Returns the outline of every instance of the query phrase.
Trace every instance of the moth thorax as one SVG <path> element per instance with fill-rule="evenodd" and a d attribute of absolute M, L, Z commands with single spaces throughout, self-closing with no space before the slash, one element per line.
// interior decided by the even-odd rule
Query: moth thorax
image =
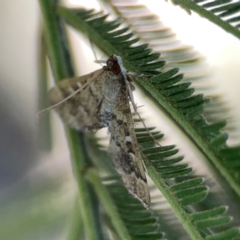
<path fill-rule="evenodd" d="M 109 69 L 113 74 L 117 75 L 121 72 L 121 68 L 119 64 L 118 59 L 115 55 L 113 55 L 107 60 L 106 64 L 107 64 L 108 71 Z"/>

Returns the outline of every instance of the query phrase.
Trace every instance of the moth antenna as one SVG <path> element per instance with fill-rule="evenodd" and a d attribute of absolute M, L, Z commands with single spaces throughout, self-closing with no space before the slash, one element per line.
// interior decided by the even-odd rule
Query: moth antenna
<path fill-rule="evenodd" d="M 151 77 L 154 75 L 152 74 L 144 73 L 140 73 L 129 71 L 128 70 L 128 74 L 132 76 L 146 77 Z"/>
<path fill-rule="evenodd" d="M 40 116 L 45 114 L 47 112 L 53 109 L 66 101 L 75 95 L 79 92 L 84 88 L 89 85 L 92 81 L 102 73 L 102 71 L 96 71 L 96 72 L 92 77 L 88 79 L 86 83 L 67 97 L 62 100 L 59 102 L 47 108 L 40 111 L 36 114 L 36 118 L 39 119 Z"/>
<path fill-rule="evenodd" d="M 94 45 L 92 41 L 90 39 L 90 43 L 92 51 L 94 55 L 94 58 L 97 59 L 96 52 L 94 48 Z"/>
<path fill-rule="evenodd" d="M 137 110 L 137 105 L 135 103 L 131 88 L 130 84 L 127 80 L 127 74 L 128 74 L 126 70 L 123 65 L 122 60 L 122 58 L 118 56 L 115 57 L 118 59 L 118 63 L 120 67 L 122 75 L 123 75 L 125 84 L 127 87 L 128 94 L 131 102 L 133 106 L 134 111 L 137 115 L 145 128 L 146 129 L 148 133 L 154 141 L 158 146 L 161 146 L 154 137 L 148 129 L 144 121 L 141 117 Z"/>
<path fill-rule="evenodd" d="M 59 102 L 53 105 L 38 112 L 37 111 L 36 118 L 38 119 L 45 114 L 56 107 L 60 105 L 66 101 L 71 98 L 79 92 L 90 83 L 88 82 L 86 82 L 83 86 L 78 89 L 68 96 Z"/>
<path fill-rule="evenodd" d="M 94 48 L 94 45 L 92 41 L 90 39 L 90 44 L 94 55 L 95 61 L 93 62 L 98 63 L 102 66 L 102 64 L 105 64 L 107 60 L 98 60 L 96 52 Z"/>
<path fill-rule="evenodd" d="M 94 61 L 95 63 L 104 64 L 106 63 L 106 60 L 102 59 L 104 60 L 96 60 Z"/>
<path fill-rule="evenodd" d="M 132 76 L 139 76 L 139 74 L 135 72 L 129 71 L 128 70 L 128 74 Z"/>
<path fill-rule="evenodd" d="M 129 95 L 130 100 L 133 106 L 134 111 L 137 115 L 142 123 L 144 127 L 147 131 L 148 133 L 154 141 L 158 146 L 161 146 L 154 137 L 148 129 L 144 121 L 141 117 L 137 110 L 138 107 L 137 106 L 134 100 L 134 99 L 131 89 L 130 85 L 126 79 L 126 77 L 124 73 L 123 73 L 125 84 L 126 84 Z"/>
<path fill-rule="evenodd" d="M 157 145 L 161 147 L 161 146 L 152 134 L 147 127 L 144 121 L 141 117 L 139 113 L 135 110 L 134 109 L 135 112 L 138 116 L 142 123 L 144 127 L 147 131 L 148 133 L 152 138 Z M 131 100 L 132 104 L 133 104 L 133 103 Z"/>

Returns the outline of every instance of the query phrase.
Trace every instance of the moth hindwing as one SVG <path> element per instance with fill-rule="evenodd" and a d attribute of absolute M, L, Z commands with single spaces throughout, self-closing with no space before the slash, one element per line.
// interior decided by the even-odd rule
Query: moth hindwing
<path fill-rule="evenodd" d="M 96 131 L 104 127 L 108 127 L 110 134 L 109 152 L 113 161 L 115 167 L 122 178 L 123 182 L 129 191 L 136 197 L 142 201 L 145 207 L 150 207 L 150 197 L 142 157 L 134 129 L 134 124 L 130 108 L 129 100 L 132 98 L 132 90 L 134 87 L 131 82 L 131 77 L 127 73 L 122 64 L 121 58 L 117 56 L 113 55 L 107 61 L 104 67 L 92 73 L 76 78 L 62 81 L 56 86 L 50 90 L 50 101 L 52 105 L 62 102 L 55 109 L 63 121 L 71 127 L 79 130 L 84 129 L 92 130 Z M 65 101 L 63 101 L 80 88 L 84 88 Z"/>

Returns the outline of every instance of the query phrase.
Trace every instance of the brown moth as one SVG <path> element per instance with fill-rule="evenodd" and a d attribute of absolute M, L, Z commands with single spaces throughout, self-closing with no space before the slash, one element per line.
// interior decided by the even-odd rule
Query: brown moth
<path fill-rule="evenodd" d="M 134 87 L 131 82 L 132 80 L 124 68 L 120 57 L 113 55 L 107 61 L 104 67 L 94 72 L 77 78 L 69 79 L 62 81 L 50 90 L 50 101 L 52 105 L 55 105 L 55 109 L 63 121 L 71 127 L 79 130 L 84 129 L 92 130 L 96 131 L 104 127 L 108 127 L 110 134 L 109 152 L 113 161 L 115 167 L 122 178 L 123 182 L 128 190 L 136 197 L 142 201 L 145 207 L 150 207 L 150 198 L 144 166 L 136 136 L 134 129 L 134 124 L 130 108 L 129 100 L 133 102 L 133 108 L 137 108 L 133 101 L 132 91 Z"/>

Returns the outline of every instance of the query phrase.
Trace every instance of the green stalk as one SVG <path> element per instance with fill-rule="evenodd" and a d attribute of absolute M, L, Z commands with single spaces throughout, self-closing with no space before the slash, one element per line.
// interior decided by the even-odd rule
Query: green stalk
<path fill-rule="evenodd" d="M 71 153 L 71 157 L 74 171 L 78 186 L 79 193 L 80 207 L 85 228 L 86 232 L 87 238 L 91 240 L 104 239 L 101 227 L 100 218 L 98 215 L 99 212 L 98 203 L 96 200 L 97 198 L 93 190 L 91 185 L 86 181 L 85 177 L 85 173 L 91 164 L 91 160 L 88 154 L 88 149 L 85 138 L 86 138 L 85 134 L 81 132 L 79 133 L 66 127 L 65 131 L 66 131 L 69 147 Z"/>
<path fill-rule="evenodd" d="M 190 216 L 181 205 L 178 200 L 171 192 L 166 184 L 165 185 L 164 179 L 162 179 L 160 175 L 156 171 L 153 167 L 148 164 L 147 167 L 149 177 L 151 178 L 157 187 L 162 193 L 165 197 L 168 202 L 171 206 L 174 212 L 179 219 L 190 236 L 192 240 L 204 240 L 204 238 L 200 235 L 199 231 L 196 227 L 192 222 Z"/>
<path fill-rule="evenodd" d="M 114 203 L 113 202 L 111 197 L 107 190 L 102 183 L 102 182 L 95 169 L 89 169 L 87 173 L 86 172 L 86 176 L 90 182 L 91 182 L 94 187 L 97 194 L 102 203 L 104 208 L 110 217 L 113 224 L 121 239 L 127 240 L 131 240 L 131 236 L 129 235 L 128 231 L 123 222 Z"/>
<path fill-rule="evenodd" d="M 39 92 L 38 99 L 38 110 L 44 109 L 48 107 L 47 92 L 49 81 L 49 76 L 47 70 L 47 54 L 46 43 L 43 35 L 42 26 L 41 28 L 40 41 L 38 49 L 38 94 Z M 41 150 L 49 152 L 52 150 L 52 139 L 51 132 L 50 115 L 47 115 L 39 121 L 38 132 L 38 136 L 39 142 L 38 140 L 39 147 Z"/>
<path fill-rule="evenodd" d="M 103 239 L 100 219 L 97 215 L 98 204 L 96 204 L 96 197 L 89 183 L 88 184 L 84 177 L 84 172 L 91 163 L 91 160 L 88 155 L 85 139 L 85 135 L 82 133 L 78 133 L 65 127 L 65 131 L 68 139 L 69 148 L 71 153 L 73 168 L 75 172 L 80 198 L 79 198 L 83 219 L 85 229 L 86 239 L 91 240 Z M 48 52 L 48 55 L 52 69 L 53 74 L 56 82 L 68 77 L 74 76 L 74 72 L 72 62 L 69 51 L 69 47 L 63 22 L 55 13 L 55 9 L 59 2 L 58 0 L 39 0 L 42 12 L 45 29 L 45 33 Z"/>
<path fill-rule="evenodd" d="M 70 220 L 70 225 L 68 233 L 67 240 L 76 240 L 84 238 L 83 234 L 83 230 L 84 226 L 83 225 L 83 221 L 81 213 L 79 207 L 79 199 L 77 196 L 71 213 Z M 79 211 L 76 210 L 79 209 Z"/>
<path fill-rule="evenodd" d="M 63 21 L 56 15 L 55 10 L 59 2 L 58 0 L 39 0 L 43 17 L 44 25 L 44 32 L 46 40 L 47 45 L 48 55 L 50 62 L 55 81 L 59 81 L 64 78 L 71 77 L 69 76 L 74 76 L 74 72 L 72 62 L 70 55 L 68 43 L 65 30 L 64 28 Z"/>
<path fill-rule="evenodd" d="M 177 109 L 173 107 L 171 103 L 167 101 L 163 95 L 159 94 L 159 92 L 152 84 L 148 82 L 143 78 L 138 77 L 137 80 L 144 88 L 146 90 L 151 94 L 153 98 L 157 100 L 159 103 L 171 116 L 180 126 L 183 130 L 183 131 L 187 133 L 202 153 L 204 153 L 207 158 L 211 160 L 214 165 L 222 175 L 227 181 L 231 187 L 235 190 L 238 195 L 240 196 L 240 186 L 235 177 L 228 168 L 226 168 L 220 158 L 219 158 L 211 147 L 208 141 L 201 136 L 197 131 L 191 124 L 190 122 L 186 120 L 186 119 Z"/>

